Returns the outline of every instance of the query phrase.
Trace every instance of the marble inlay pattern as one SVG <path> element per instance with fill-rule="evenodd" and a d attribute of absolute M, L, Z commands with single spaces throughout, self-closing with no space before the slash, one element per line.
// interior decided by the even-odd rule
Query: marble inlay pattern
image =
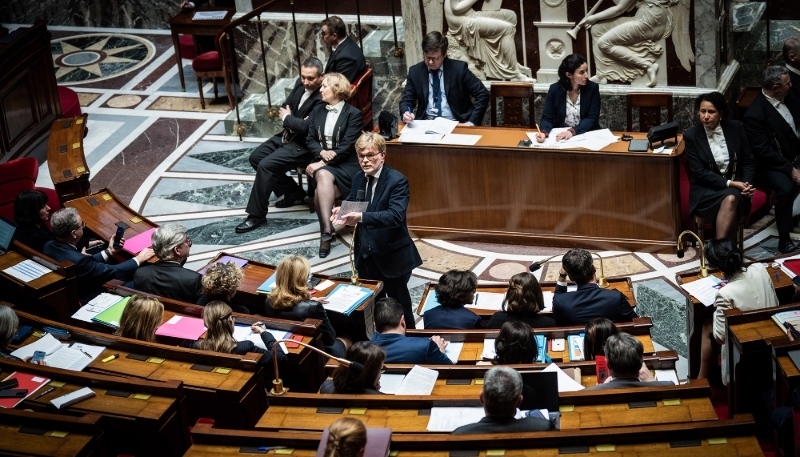
<path fill-rule="evenodd" d="M 113 108 L 133 108 L 139 104 L 142 100 L 142 97 L 137 95 L 121 95 L 110 98 L 106 104 L 106 106 Z"/>
<path fill-rule="evenodd" d="M 255 148 L 247 148 L 243 149 L 239 149 L 220 151 L 207 153 L 189 154 L 188 157 L 200 160 L 212 164 L 228 168 L 229 169 L 249 174 L 254 174 L 255 172 L 249 162 L 249 156 Z"/>
<path fill-rule="evenodd" d="M 239 234 L 235 232 L 234 227 L 242 221 L 238 218 L 229 218 L 201 226 L 189 229 L 187 233 L 194 243 L 206 245 L 230 245 L 235 246 L 245 244 L 263 238 L 300 227 L 308 225 L 309 221 L 297 219 L 290 219 L 274 218 L 270 217 L 268 223 L 250 232 Z"/>
<path fill-rule="evenodd" d="M 231 110 L 225 91 L 224 85 L 220 84 L 219 98 L 214 99 L 213 94 L 210 97 L 206 96 L 205 101 L 206 105 L 203 109 L 198 98 L 193 98 L 162 96 L 157 98 L 147 109 L 152 110 L 177 111 L 198 112 L 226 113 Z"/>
<path fill-rule="evenodd" d="M 92 93 L 80 92 L 78 94 L 80 106 L 85 107 L 91 104 L 103 94 L 96 93 Z"/>
<path fill-rule="evenodd" d="M 141 37 L 131 35 L 115 34 L 89 34 L 51 40 L 51 49 L 58 83 L 64 85 L 74 85 L 105 80 L 131 72 L 147 64 L 153 57 L 155 49 L 153 43 Z"/>
<path fill-rule="evenodd" d="M 423 268 L 436 272 L 443 273 L 452 269 L 471 269 L 478 262 L 479 258 L 474 256 L 465 255 L 439 248 L 430 244 L 417 241 L 416 245 L 421 257 L 423 261 Z"/>
<path fill-rule="evenodd" d="M 645 263 L 635 254 L 624 254 L 619 256 L 607 257 L 603 257 L 603 273 L 607 278 L 636 275 L 653 271 L 653 269 Z M 542 281 L 556 281 L 562 264 L 560 260 L 548 262 L 543 266 Z M 598 278 L 601 272 L 600 265 L 600 261 L 595 258 L 593 263 L 597 271 Z"/>

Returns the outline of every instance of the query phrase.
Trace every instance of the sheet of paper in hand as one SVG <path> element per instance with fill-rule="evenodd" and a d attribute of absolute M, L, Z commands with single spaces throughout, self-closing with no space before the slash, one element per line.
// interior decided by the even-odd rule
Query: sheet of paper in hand
<path fill-rule="evenodd" d="M 339 225 L 344 225 L 341 217 L 347 214 L 357 212 L 365 212 L 370 202 L 366 202 L 348 201 L 347 200 L 342 202 L 341 206 L 334 224 Z"/>

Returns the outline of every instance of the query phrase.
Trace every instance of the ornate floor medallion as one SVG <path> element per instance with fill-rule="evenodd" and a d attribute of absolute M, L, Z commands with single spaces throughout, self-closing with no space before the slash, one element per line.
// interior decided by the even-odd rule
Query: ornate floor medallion
<path fill-rule="evenodd" d="M 155 49 L 151 42 L 141 37 L 122 34 L 108 34 L 103 33 L 74 36 L 51 41 L 51 49 L 58 83 L 64 85 L 74 85 L 105 80 L 125 74 L 135 70 L 146 64 L 153 58 Z"/>

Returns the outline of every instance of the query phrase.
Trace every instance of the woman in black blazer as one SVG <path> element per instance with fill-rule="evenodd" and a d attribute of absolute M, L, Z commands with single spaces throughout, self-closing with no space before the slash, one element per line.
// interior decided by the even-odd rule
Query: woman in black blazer
<path fill-rule="evenodd" d="M 722 94 L 718 91 L 698 96 L 695 103 L 701 125 L 696 126 L 684 133 L 685 151 L 688 159 L 690 184 L 689 207 L 690 214 L 696 214 L 713 223 L 716 231 L 715 238 L 728 238 L 735 242 L 737 213 L 744 214 L 749 211 L 750 199 L 756 190 L 752 184 L 755 174 L 755 162 L 743 129 L 738 121 L 721 119 L 727 112 L 727 104 Z"/>
<path fill-rule="evenodd" d="M 310 116 L 310 123 L 306 143 L 315 161 L 307 166 L 306 173 L 312 177 L 311 188 L 315 188 L 314 201 L 317 215 L 320 223 L 321 235 L 319 251 L 319 258 L 326 258 L 329 254 L 334 232 L 330 219 L 336 197 L 349 195 L 353 175 L 361 170 L 358 161 L 355 150 L 355 142 L 360 136 L 363 123 L 361 110 L 346 103 L 350 95 L 350 83 L 341 73 L 330 73 L 325 76 L 320 88 L 321 98 L 327 104 L 316 107 Z M 328 119 L 333 121 L 334 125 L 328 125 Z"/>
<path fill-rule="evenodd" d="M 557 135 L 556 140 L 564 140 L 588 131 L 600 129 L 599 123 L 600 105 L 599 85 L 589 80 L 586 58 L 578 54 L 572 54 L 564 59 L 558 68 L 559 82 L 551 84 L 545 101 L 543 114 L 539 127 L 541 133 L 537 133 L 537 142 L 543 142 L 553 128 L 569 127 L 569 131 L 562 132 Z"/>
<path fill-rule="evenodd" d="M 26 190 L 17 195 L 14 206 L 14 215 L 17 226 L 15 233 L 15 239 L 38 252 L 42 252 L 44 244 L 54 239 L 48 223 L 51 213 L 51 209 L 48 204 L 48 198 L 46 194 L 39 190 Z"/>

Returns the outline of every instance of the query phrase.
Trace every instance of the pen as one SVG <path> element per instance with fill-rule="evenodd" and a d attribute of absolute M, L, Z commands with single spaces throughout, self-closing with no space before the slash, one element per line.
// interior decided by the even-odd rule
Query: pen
<path fill-rule="evenodd" d="M 93 359 L 93 358 L 90 354 L 86 352 L 81 349 L 80 352 L 81 352 L 85 355 L 91 359 Z"/>
<path fill-rule="evenodd" d="M 479 295 L 479 293 L 477 292 L 475 293 L 474 302 L 474 306 L 477 306 Z"/>
<path fill-rule="evenodd" d="M 103 359 L 102 360 L 103 363 L 106 363 L 111 361 L 117 358 L 119 358 L 119 354 L 114 354 L 112 355 L 107 357 Z"/>
<path fill-rule="evenodd" d="M 55 390 L 55 387 L 51 387 L 33 398 L 33 400 L 35 400 L 46 395 L 51 392 Z"/>
<path fill-rule="evenodd" d="M 409 114 L 413 114 L 412 111 L 411 107 L 409 106 L 407 106 L 407 111 Z M 409 123 L 413 122 L 413 120 L 411 121 L 409 121 Z"/>
<path fill-rule="evenodd" d="M 778 271 L 776 268 L 775 273 L 775 277 L 776 281 L 780 281 L 779 269 Z"/>

